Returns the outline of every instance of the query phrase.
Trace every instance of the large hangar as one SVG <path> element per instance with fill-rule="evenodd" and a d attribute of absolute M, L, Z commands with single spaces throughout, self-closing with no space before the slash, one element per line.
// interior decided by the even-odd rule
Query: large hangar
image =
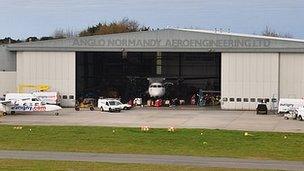
<path fill-rule="evenodd" d="M 199 89 L 211 94 L 216 93 L 221 96 L 221 109 L 228 109 L 253 110 L 262 99 L 266 99 L 270 108 L 275 107 L 278 98 L 304 98 L 304 78 L 303 74 L 304 54 L 304 40 L 265 37 L 261 36 L 236 34 L 201 30 L 177 29 L 166 29 L 153 31 L 138 32 L 85 37 L 13 44 L 9 44 L 5 48 L 6 53 L 0 53 L 3 56 L 8 57 L 7 52 L 11 57 L 16 59 L 15 87 L 21 84 L 49 84 L 53 91 L 58 91 L 63 96 L 63 106 L 74 106 L 76 98 L 87 95 L 96 96 L 118 96 L 126 100 L 137 97 L 144 97 L 149 84 L 146 78 L 166 78 L 172 85 L 168 90 L 168 97 L 184 99 L 189 103 L 191 96 L 195 95 Z"/>

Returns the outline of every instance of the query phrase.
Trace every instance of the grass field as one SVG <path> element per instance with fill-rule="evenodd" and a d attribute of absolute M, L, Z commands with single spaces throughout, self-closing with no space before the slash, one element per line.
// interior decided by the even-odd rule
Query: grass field
<path fill-rule="evenodd" d="M 21 129 L 15 129 L 14 126 L 0 126 L 0 150 L 29 150 L 52 151 L 90 152 L 117 153 L 159 154 L 174 155 L 207 156 L 264 159 L 293 160 L 304 160 L 304 134 L 286 133 L 247 132 L 252 135 L 244 136 L 244 131 L 209 130 L 195 129 L 179 129 L 172 134 L 165 129 L 152 129 L 148 132 L 141 132 L 139 128 L 121 128 L 99 127 L 62 126 L 25 126 Z"/>
<path fill-rule="evenodd" d="M 124 164 L 102 163 L 78 162 L 74 162 L 52 161 L 39 161 L 17 160 L 0 160 L 1 165 L 0 166 L 0 170 L 7 171 L 13 171 L 18 170 L 27 171 L 25 170 L 38 171 L 60 171 L 64 170 L 75 171 L 75 170 L 86 171 L 104 170 L 111 171 L 122 171 L 120 170 L 129 171 L 173 171 L 171 170 L 178 171 L 252 171 L 254 170 L 240 169 L 236 169 L 214 168 L 203 168 L 188 166 L 184 166 L 162 165 L 157 165 L 135 164 Z"/>

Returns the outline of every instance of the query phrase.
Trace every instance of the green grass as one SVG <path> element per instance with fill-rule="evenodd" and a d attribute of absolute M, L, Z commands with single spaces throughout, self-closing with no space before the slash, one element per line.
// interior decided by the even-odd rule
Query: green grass
<path fill-rule="evenodd" d="M 76 162 L 52 161 L 39 161 L 17 160 L 0 160 L 0 170 L 7 171 L 11 171 L 20 170 L 24 171 L 28 170 L 33 171 L 37 170 L 42 171 L 61 171 L 63 170 L 74 171 L 78 170 L 83 171 L 95 171 L 100 170 L 115 171 L 122 171 L 120 170 L 127 171 L 173 171 L 171 170 L 178 171 L 252 171 L 254 170 L 239 169 L 235 169 L 213 168 L 203 168 L 188 166 L 184 166 L 162 165 L 158 165 L 136 164 L 124 164 L 102 163 Z"/>
<path fill-rule="evenodd" d="M 173 155 L 207 156 L 220 157 L 250 158 L 261 159 L 294 160 L 304 160 L 304 134 L 284 133 L 249 132 L 253 136 L 244 136 L 244 131 L 209 130 L 193 129 L 178 129 L 175 133 L 170 133 L 165 129 L 152 129 L 148 132 L 141 132 L 139 128 L 121 128 L 99 127 L 62 126 L 23 126 L 22 130 L 14 129 L 14 126 L 0 126 L 0 150 L 28 150 L 51 151 L 91 152 L 114 153 L 162 154 Z M 286 140 L 283 136 L 287 136 Z"/>

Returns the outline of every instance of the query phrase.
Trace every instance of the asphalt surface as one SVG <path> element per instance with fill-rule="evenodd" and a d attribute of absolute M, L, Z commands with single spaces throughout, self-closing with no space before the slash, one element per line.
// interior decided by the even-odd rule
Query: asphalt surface
<path fill-rule="evenodd" d="M 0 159 L 12 159 L 35 160 L 44 160 L 67 161 L 75 161 L 96 162 L 119 163 L 130 163 L 153 164 L 162 164 L 183 165 L 187 165 L 203 167 L 237 168 L 263 169 L 304 171 L 304 162 L 285 161 L 263 160 L 236 159 L 232 158 L 220 158 L 202 157 L 180 156 L 156 155 L 148 155 L 126 154 L 116 154 L 94 153 L 87 153 L 65 152 L 58 152 L 18 151 L 6 151 L 0 150 Z"/>
<path fill-rule="evenodd" d="M 258 115 L 253 111 L 227 111 L 223 110 L 206 108 L 198 109 L 200 108 L 189 108 L 183 107 L 178 109 L 172 108 L 138 108 L 118 113 L 112 113 L 97 111 L 80 111 L 78 112 L 73 109 L 63 109 L 58 117 L 51 113 L 37 113 L 9 115 L 0 118 L 0 124 L 15 125 L 60 125 L 93 126 L 135 127 L 139 127 L 145 125 L 156 128 L 166 128 L 170 126 L 181 128 L 197 128 L 218 129 L 235 130 L 258 131 L 281 132 L 291 132 L 304 133 L 304 121 L 290 120 L 284 120 L 283 118 L 273 114 L 271 115 Z"/>

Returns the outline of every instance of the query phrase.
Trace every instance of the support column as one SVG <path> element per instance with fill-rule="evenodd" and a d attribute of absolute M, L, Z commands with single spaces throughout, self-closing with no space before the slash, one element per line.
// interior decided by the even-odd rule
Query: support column
<path fill-rule="evenodd" d="M 157 52 L 156 59 L 156 75 L 162 75 L 162 52 Z"/>

